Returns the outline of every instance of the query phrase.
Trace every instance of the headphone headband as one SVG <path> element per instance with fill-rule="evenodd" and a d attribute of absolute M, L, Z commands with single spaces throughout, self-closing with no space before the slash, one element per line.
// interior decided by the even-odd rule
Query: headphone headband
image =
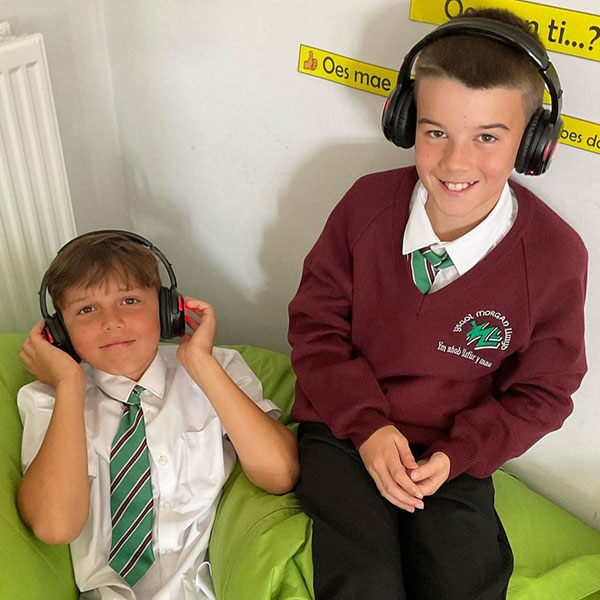
<path fill-rule="evenodd" d="M 72 239 L 59 249 L 57 256 L 74 242 L 83 238 L 96 234 L 110 233 L 124 237 L 148 248 L 157 256 L 166 269 L 170 282 L 170 286 L 173 290 L 177 288 L 177 282 L 175 274 L 171 264 L 160 250 L 148 240 L 140 235 L 129 231 L 113 229 L 104 229 L 85 233 Z M 46 319 L 50 316 L 47 309 L 46 299 L 47 289 L 47 271 L 43 277 L 38 295 L 40 299 L 40 308 L 42 316 Z"/>
<path fill-rule="evenodd" d="M 147 248 L 159 259 L 166 269 L 170 282 L 170 288 L 161 286 L 159 290 L 159 314 L 162 339 L 169 339 L 183 335 L 185 327 L 183 301 L 177 290 L 177 280 L 171 264 L 162 252 L 147 239 L 135 233 L 123 230 L 105 229 L 85 233 L 71 240 L 57 252 L 57 256 L 75 241 L 96 234 L 112 234 L 126 238 Z M 59 309 L 53 316 L 49 314 L 46 301 L 47 293 L 47 271 L 42 278 L 39 292 L 40 310 L 46 324 L 45 333 L 49 341 L 69 354 L 76 360 L 80 360 L 71 342 Z"/>
<path fill-rule="evenodd" d="M 551 62 L 543 45 L 524 31 L 515 26 L 503 22 L 481 17 L 456 17 L 438 27 L 422 39 L 406 54 L 398 75 L 397 85 L 407 85 L 410 80 L 412 67 L 417 56 L 424 47 L 444 37 L 464 35 L 470 35 L 494 40 L 525 52 L 535 64 L 548 89 L 552 104 L 550 120 L 551 124 L 555 125 L 560 117 L 562 106 L 562 90 L 556 70 Z"/>
<path fill-rule="evenodd" d="M 522 135 L 514 164 L 516 172 L 531 175 L 540 175 L 548 169 L 559 143 L 562 126 L 561 112 L 562 106 L 562 91 L 557 73 L 541 43 L 522 29 L 514 25 L 486 17 L 457 17 L 438 27 L 414 45 L 405 56 L 399 71 L 396 86 L 387 99 L 382 113 L 382 127 L 385 137 L 397 146 L 410 149 L 415 143 L 416 121 L 415 83 L 411 78 L 413 64 L 424 47 L 444 37 L 465 35 L 489 39 L 516 49 L 526 54 L 535 65 L 547 88 L 551 99 L 551 111 L 540 106 L 530 117 Z"/>

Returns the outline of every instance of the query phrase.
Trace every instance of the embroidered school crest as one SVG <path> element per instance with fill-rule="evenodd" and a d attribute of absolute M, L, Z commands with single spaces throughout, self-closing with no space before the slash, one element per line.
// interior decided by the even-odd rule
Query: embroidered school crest
<path fill-rule="evenodd" d="M 498 311 L 491 309 L 477 310 L 474 315 L 470 313 L 462 318 L 453 328 L 453 333 L 465 333 L 466 344 L 474 350 L 493 349 L 498 349 L 505 351 L 509 346 L 512 335 L 512 329 L 509 321 L 507 317 Z"/>
<path fill-rule="evenodd" d="M 478 325 L 475 319 L 470 322 L 472 328 L 466 332 L 467 345 L 475 344 L 473 349 L 478 350 L 484 348 L 490 348 L 497 349 L 503 340 L 500 329 L 496 326 L 490 326 L 489 321 Z"/>
<path fill-rule="evenodd" d="M 444 340 L 438 341 L 438 351 L 451 354 L 488 368 L 493 366 L 492 360 L 497 354 L 487 354 L 488 350 L 504 351 L 508 349 L 512 335 L 512 330 L 508 318 L 498 311 L 491 309 L 482 309 L 466 315 L 453 327 L 453 334 L 461 334 L 458 342 L 455 338 L 451 344 Z"/>

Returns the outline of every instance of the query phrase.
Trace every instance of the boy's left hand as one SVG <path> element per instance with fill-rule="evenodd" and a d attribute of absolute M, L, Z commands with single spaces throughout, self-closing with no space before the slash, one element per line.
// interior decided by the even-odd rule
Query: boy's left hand
<path fill-rule="evenodd" d="M 203 301 L 190 297 L 184 297 L 185 319 L 186 323 L 192 331 L 192 334 L 186 332 L 181 339 L 177 352 L 177 358 L 181 365 L 190 373 L 194 366 L 195 361 L 212 355 L 212 351 L 216 334 L 216 319 L 214 310 L 211 305 Z"/>
<path fill-rule="evenodd" d="M 417 485 L 424 496 L 429 496 L 435 493 L 448 478 L 450 471 L 450 459 L 444 452 L 435 452 L 431 457 L 424 459 L 418 461 L 419 467 L 411 472 L 410 477 Z"/>

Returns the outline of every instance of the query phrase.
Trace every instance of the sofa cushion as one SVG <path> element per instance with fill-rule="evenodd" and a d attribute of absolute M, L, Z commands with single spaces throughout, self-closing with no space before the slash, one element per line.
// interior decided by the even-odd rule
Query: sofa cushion
<path fill-rule="evenodd" d="M 531 490 L 514 476 L 500 471 L 493 476 L 496 489 L 496 508 L 505 527 L 515 555 L 515 570 L 510 582 L 509 600 L 575 600 L 600 598 L 600 533 L 540 495 Z"/>

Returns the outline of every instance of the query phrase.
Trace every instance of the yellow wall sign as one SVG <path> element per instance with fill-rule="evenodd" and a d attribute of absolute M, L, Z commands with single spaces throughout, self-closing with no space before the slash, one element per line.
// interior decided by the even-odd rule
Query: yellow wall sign
<path fill-rule="evenodd" d="M 298 70 L 303 73 L 325 79 L 364 91 L 387 97 L 395 87 L 398 73 L 397 71 L 363 62 L 349 58 L 310 46 L 300 45 Z"/>
<path fill-rule="evenodd" d="M 600 124 L 568 116 L 569 115 L 562 115 L 564 123 L 563 129 L 561 133 L 561 142 L 567 145 L 600 154 Z"/>
<path fill-rule="evenodd" d="M 386 68 L 357 60 L 324 50 L 305 45 L 300 45 L 298 61 L 298 72 L 310 75 L 381 96 L 387 97 L 396 85 L 398 72 L 394 69 Z M 600 154 L 600 125 L 563 114 L 564 128 L 561 137 L 561 143 Z M 550 102 L 549 96 L 546 92 L 544 100 Z"/>
<path fill-rule="evenodd" d="M 440 24 L 453 17 L 462 15 L 467 8 L 501 8 L 508 9 L 529 22 L 531 28 L 537 32 L 547 49 L 561 53 L 573 55 L 593 60 L 600 61 L 600 16 L 588 13 L 519 0 L 411 0 L 410 15 L 411 20 L 436 24 Z"/>

